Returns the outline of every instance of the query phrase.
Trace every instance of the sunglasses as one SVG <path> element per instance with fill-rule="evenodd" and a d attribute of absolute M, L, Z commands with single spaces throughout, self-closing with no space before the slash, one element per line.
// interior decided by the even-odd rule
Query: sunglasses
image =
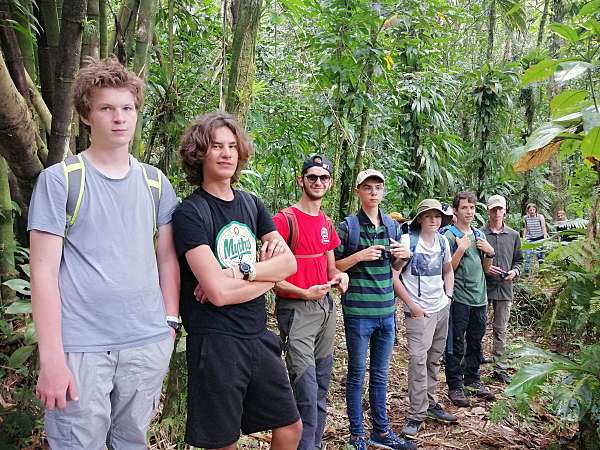
<path fill-rule="evenodd" d="M 324 184 L 329 182 L 331 178 L 331 176 L 327 174 L 322 175 L 308 174 L 310 175 L 305 175 L 305 178 L 312 184 L 316 183 L 317 180 L 319 180 Z"/>

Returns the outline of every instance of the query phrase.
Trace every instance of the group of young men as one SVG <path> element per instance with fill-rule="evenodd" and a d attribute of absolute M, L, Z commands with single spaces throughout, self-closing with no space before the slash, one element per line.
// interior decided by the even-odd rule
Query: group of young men
<path fill-rule="evenodd" d="M 181 327 L 180 315 L 187 332 L 188 413 L 185 439 L 190 445 L 210 449 L 234 449 L 241 433 L 272 430 L 272 449 L 320 449 L 326 421 L 326 401 L 332 370 L 336 315 L 332 288 L 342 293 L 342 310 L 348 356 L 346 397 L 351 449 L 366 449 L 368 444 L 391 449 L 416 449 L 415 443 L 392 432 L 386 406 L 388 375 L 396 331 L 396 295 L 403 301 L 409 357 L 408 389 L 410 404 L 403 435 L 414 438 L 426 417 L 452 423 L 458 419 L 441 407 L 436 394 L 441 356 L 445 354 L 449 398 L 456 406 L 468 406 L 465 388 L 488 399 L 494 396 L 480 381 L 479 370 L 488 299 L 494 307 L 494 357 L 504 351 L 513 280 L 520 272 L 519 234 L 502 223 L 507 206 L 503 197 L 493 196 L 487 201 L 490 220 L 482 232 L 471 227 L 477 199 L 466 191 L 454 198 L 455 225 L 448 207 L 431 198 L 420 203 L 408 232 L 380 210 L 386 177 L 374 168 L 359 172 L 355 185 L 360 204 L 359 213 L 347 217 L 336 227 L 320 208 L 332 181 L 333 165 L 324 155 L 314 155 L 305 160 L 297 180 L 302 193 L 298 202 L 271 217 L 259 198 L 232 187 L 254 151 L 245 132 L 228 113 L 211 113 L 193 121 L 184 133 L 179 151 L 186 180 L 197 189 L 180 203 L 164 173 L 133 158 L 128 151 L 143 98 L 142 81 L 112 58 L 94 62 L 80 71 L 74 86 L 75 108 L 91 132 L 89 149 L 41 172 L 29 210 L 33 313 L 39 340 L 40 370 L 36 394 L 46 408 L 45 423 L 48 440 L 52 449 L 141 449 L 147 446 L 146 434 L 159 399 L 175 337 Z M 266 328 L 265 294 L 273 288 L 276 294 L 276 313 L 280 337 Z M 367 439 L 363 417 L 362 394 L 367 370 L 372 431 Z"/>

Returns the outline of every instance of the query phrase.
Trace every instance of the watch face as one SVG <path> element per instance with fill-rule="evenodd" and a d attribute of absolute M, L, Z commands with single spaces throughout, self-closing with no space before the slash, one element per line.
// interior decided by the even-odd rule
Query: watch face
<path fill-rule="evenodd" d="M 250 273 L 251 269 L 251 265 L 245 262 L 242 262 L 239 264 L 239 268 L 242 273 L 247 274 L 245 273 Z"/>

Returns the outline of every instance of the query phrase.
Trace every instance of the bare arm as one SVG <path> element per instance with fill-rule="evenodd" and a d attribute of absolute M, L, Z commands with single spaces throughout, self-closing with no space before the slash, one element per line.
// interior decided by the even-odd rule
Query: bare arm
<path fill-rule="evenodd" d="M 159 231 L 157 249 L 157 261 L 160 285 L 164 301 L 166 314 L 177 317 L 179 313 L 180 274 L 178 261 L 174 245 L 172 225 L 169 223 L 160 227 Z"/>
<path fill-rule="evenodd" d="M 449 296 L 453 296 L 454 284 L 454 270 L 451 262 L 443 264 L 443 273 L 444 289 L 445 293 Z"/>
<path fill-rule="evenodd" d="M 396 295 L 409 309 L 412 317 L 422 317 L 427 316 L 423 309 L 414 302 L 410 296 L 404 285 L 400 279 L 399 274 L 400 272 L 394 269 L 392 270 L 393 279 L 392 277 L 394 291 Z"/>
<path fill-rule="evenodd" d="M 274 282 L 248 281 L 227 276 L 225 272 L 220 266 L 208 245 L 201 245 L 186 252 L 185 256 L 189 265 L 204 293 L 210 302 L 216 306 L 222 306 L 247 302 L 263 294 L 269 290 L 274 286 Z"/>
<path fill-rule="evenodd" d="M 261 261 L 255 264 L 256 272 L 255 282 L 260 281 L 278 282 L 285 279 L 296 272 L 297 268 L 297 264 L 294 256 L 289 248 L 277 230 L 260 237 L 263 244 L 269 246 L 275 242 L 280 248 L 279 252 L 271 255 L 265 260 L 261 252 Z"/>
<path fill-rule="evenodd" d="M 61 302 L 58 284 L 58 276 L 63 246 L 63 238 L 49 233 L 33 230 L 30 234 L 30 258 L 33 317 L 38 338 L 38 345 L 40 357 L 40 370 L 36 394 L 47 409 L 66 408 L 66 400 L 78 400 L 74 378 L 66 363 L 62 339 Z"/>
<path fill-rule="evenodd" d="M 386 248 L 382 245 L 374 245 L 352 254 L 347 257 L 340 260 L 335 261 L 336 268 L 340 271 L 344 272 L 355 265 L 361 262 L 366 261 L 373 261 L 379 259 L 381 256 L 381 252 Z"/>

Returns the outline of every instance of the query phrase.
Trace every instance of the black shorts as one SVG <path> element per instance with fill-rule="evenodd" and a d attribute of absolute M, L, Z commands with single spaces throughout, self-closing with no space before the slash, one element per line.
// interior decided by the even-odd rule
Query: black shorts
<path fill-rule="evenodd" d="M 274 429 L 292 424 L 300 418 L 284 364 L 281 358 L 281 343 L 278 336 L 267 330 L 263 335 L 257 338 L 249 339 L 217 334 L 199 335 L 188 335 L 186 345 L 188 376 L 187 420 L 185 441 L 194 447 L 219 448 L 235 443 L 240 438 L 240 430 L 245 434 Z"/>

